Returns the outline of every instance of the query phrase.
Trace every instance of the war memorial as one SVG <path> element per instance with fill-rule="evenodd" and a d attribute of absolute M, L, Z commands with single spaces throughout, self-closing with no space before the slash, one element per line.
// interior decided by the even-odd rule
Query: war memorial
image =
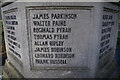
<path fill-rule="evenodd" d="M 107 77 L 113 68 L 115 64 L 114 56 L 115 52 L 118 32 L 118 22 L 120 13 L 119 12 L 120 8 L 116 5 L 111 3 L 105 2 L 68 2 L 52 2 L 52 0 L 49 0 L 49 2 L 43 2 L 45 1 L 37 2 L 14 2 L 8 5 L 2 7 L 2 15 L 4 30 L 4 34 L 5 38 L 7 58 L 3 71 L 4 74 L 6 74 L 6 77 L 17 78 L 102 78 Z"/>

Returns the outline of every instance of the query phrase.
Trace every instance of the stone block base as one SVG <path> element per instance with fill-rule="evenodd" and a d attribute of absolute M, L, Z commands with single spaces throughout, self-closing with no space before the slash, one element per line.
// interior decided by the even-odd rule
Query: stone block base
<path fill-rule="evenodd" d="M 3 67 L 3 71 L 2 69 L 3 74 L 3 78 L 24 78 L 22 74 L 20 74 L 16 68 L 7 60 L 6 61 L 4 66 Z"/>
<path fill-rule="evenodd" d="M 114 71 L 116 67 L 117 64 L 114 58 L 113 60 L 106 65 L 105 65 L 103 69 L 102 67 L 102 69 L 97 71 L 96 77 L 99 78 L 110 78 L 110 77 Z M 114 76 L 113 75 L 113 77 L 114 77 Z"/>

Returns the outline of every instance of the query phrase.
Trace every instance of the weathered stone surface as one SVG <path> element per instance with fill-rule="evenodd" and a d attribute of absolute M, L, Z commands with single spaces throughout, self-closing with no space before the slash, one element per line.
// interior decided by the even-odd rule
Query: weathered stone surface
<path fill-rule="evenodd" d="M 3 74 L 3 78 L 23 78 L 22 74 L 17 70 L 16 69 L 7 59 L 6 62 L 3 68 L 3 72 L 2 70 Z"/>
<path fill-rule="evenodd" d="M 114 5 L 110 3 L 84 3 L 76 2 L 78 3 L 59 2 L 53 3 L 47 2 L 29 3 L 31 2 L 25 3 L 23 3 L 15 2 L 11 4 L 2 8 L 3 14 L 4 26 L 6 45 L 6 47 L 8 55 L 8 59 L 23 76 L 27 78 L 89 78 L 96 77 L 100 76 L 98 72 L 101 70 L 101 71 L 105 68 L 104 64 L 109 65 L 114 58 L 115 49 L 117 37 L 118 25 L 118 6 Z M 102 73 L 106 72 L 108 71 L 102 71 L 104 72 Z"/>

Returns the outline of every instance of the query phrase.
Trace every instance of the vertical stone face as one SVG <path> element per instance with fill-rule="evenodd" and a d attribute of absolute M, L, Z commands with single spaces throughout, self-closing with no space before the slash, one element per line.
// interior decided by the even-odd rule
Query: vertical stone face
<path fill-rule="evenodd" d="M 20 23 L 21 25 L 20 21 L 20 17 L 19 14 L 18 7 L 15 7 L 15 5 L 13 9 L 12 7 L 4 11 L 3 11 L 2 15 L 3 14 L 2 16 L 4 28 L 4 33 L 6 48 L 7 55 L 8 59 L 10 62 L 11 63 L 13 64 L 18 71 L 22 73 L 21 70 L 22 72 L 22 66 L 21 68 L 22 64 L 22 59 L 21 44 L 21 38 L 22 40 L 21 35 L 21 28 Z"/>
<path fill-rule="evenodd" d="M 6 30 L 5 28 L 6 32 L 7 36 L 6 34 L 7 37 L 8 51 L 11 55 L 11 52 L 16 58 L 17 56 L 17 59 L 21 60 L 21 55 L 22 57 L 21 50 L 21 46 L 20 41 L 21 43 L 21 37 L 20 39 L 21 36 L 19 30 L 20 32 L 21 27 L 18 25 L 20 24 L 18 20 L 18 16 L 19 18 L 18 13 L 18 9 L 12 9 L 4 12 L 3 11 L 4 15 L 3 14 L 5 23 L 6 28 L 5 26 Z"/>
<path fill-rule="evenodd" d="M 48 10 L 40 10 L 42 9 L 40 8 L 45 9 L 44 7 L 37 7 L 37 9 L 35 8 L 30 9 L 28 8 L 29 11 L 27 13 L 31 15 L 28 15 L 28 21 L 29 25 L 28 29 L 30 34 L 30 39 L 29 44 L 31 44 L 31 55 L 30 53 L 31 59 L 31 63 L 33 67 L 41 68 L 46 68 L 44 67 L 51 68 L 73 68 L 84 67 L 88 67 L 88 53 L 89 35 L 90 32 L 89 29 L 84 29 L 92 26 L 88 24 L 91 24 L 90 20 L 91 18 L 90 13 L 91 15 L 91 9 L 88 8 L 88 10 L 83 8 L 84 9 L 82 9 L 78 7 L 77 9 L 74 7 L 68 8 L 70 7 L 57 7 L 59 8 L 52 7 L 50 8 L 53 8 L 51 11 L 49 7 Z M 85 34 L 84 35 L 84 36 L 81 35 Z M 79 25 L 80 24 L 82 25 Z M 83 40 L 80 40 L 81 39 Z"/>
<path fill-rule="evenodd" d="M 115 42 L 117 34 L 116 35 L 118 24 L 117 26 L 118 18 L 117 14 L 118 16 L 118 10 L 117 6 L 110 4 L 110 6 L 105 6 L 110 3 L 61 3 L 48 3 L 50 2 L 42 3 L 43 2 L 35 3 L 20 3 L 16 2 L 7 6 L 3 7 L 2 12 L 3 12 L 4 28 L 5 33 L 6 47 L 8 55 L 8 59 L 12 64 L 24 77 L 31 78 L 84 78 L 95 77 L 95 75 L 96 71 L 100 70 L 99 66 L 103 66 L 109 62 L 113 59 L 114 52 L 115 48 Z M 109 57 L 109 56 L 112 57 L 108 59 L 104 59 Z"/>
<path fill-rule="evenodd" d="M 118 28 L 117 30 L 118 26 L 118 16 L 119 18 L 118 14 L 118 10 L 115 9 L 114 6 L 112 8 L 110 4 L 110 6 L 105 6 L 107 5 L 103 4 L 104 8 L 103 6 L 102 13 L 103 13 L 101 17 L 102 17 L 101 22 L 101 28 L 100 32 L 101 30 L 100 37 L 100 41 L 99 52 L 98 67 L 98 74 L 103 75 L 98 77 L 104 77 L 109 75 L 106 73 L 110 73 L 112 70 L 114 65 L 111 64 L 114 64 L 114 57 L 116 46 L 117 36 Z M 100 72 L 103 72 L 104 70 L 104 74 Z"/>
<path fill-rule="evenodd" d="M 118 11 L 112 9 L 106 8 L 103 9 L 102 22 L 101 37 L 100 42 L 101 40 L 100 46 L 100 50 L 99 51 L 100 55 L 99 56 L 99 60 L 103 57 L 108 54 L 112 51 L 113 51 L 115 42 L 115 35 L 116 35 L 114 31 L 116 31 L 115 28 L 117 28 L 118 22 L 117 17 L 118 19 L 118 14 L 117 16 L 118 12 Z"/>

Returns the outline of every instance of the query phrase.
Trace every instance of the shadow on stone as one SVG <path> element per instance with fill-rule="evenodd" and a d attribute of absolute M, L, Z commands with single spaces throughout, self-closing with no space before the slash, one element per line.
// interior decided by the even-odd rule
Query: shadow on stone
<path fill-rule="evenodd" d="M 7 55 L 5 54 L 4 54 L 0 56 L 0 66 L 3 66 L 5 63 L 6 58 L 7 60 Z"/>

